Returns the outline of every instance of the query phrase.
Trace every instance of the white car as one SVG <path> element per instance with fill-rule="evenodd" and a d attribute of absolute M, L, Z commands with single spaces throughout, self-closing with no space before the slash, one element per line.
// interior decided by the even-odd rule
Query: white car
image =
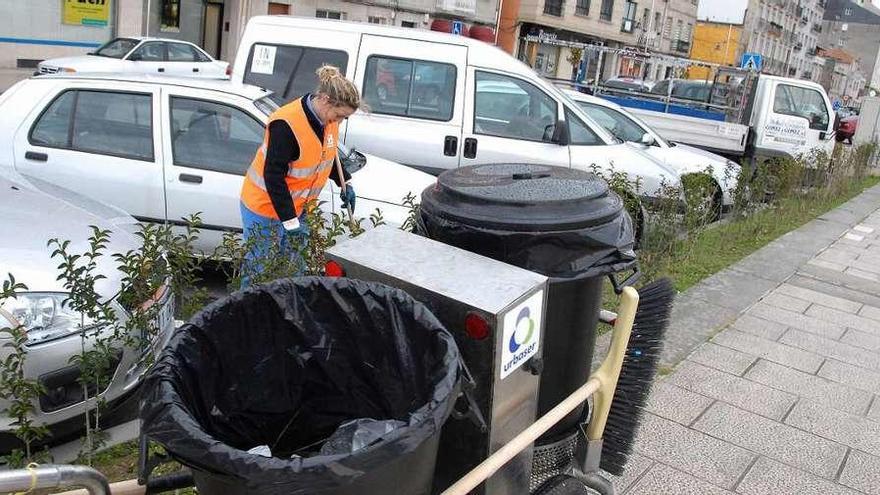
<path fill-rule="evenodd" d="M 26 285 L 28 289 L 17 291 L 15 298 L 0 299 L 0 328 L 24 327 L 27 331 L 27 354 L 24 364 L 26 378 L 39 381 L 44 388 L 35 404 L 34 421 L 50 428 L 53 443 L 81 433 L 85 408 L 78 364 L 70 362 L 72 357 L 81 353 L 80 316 L 64 303 L 68 292 L 57 278 L 59 260 L 50 256 L 47 241 L 52 238 L 70 241 L 69 250 L 74 253 L 86 252 L 92 225 L 112 230 L 105 255 L 98 259 L 97 273 L 106 277 L 96 285 L 103 300 L 112 301 L 121 289 L 123 273 L 118 270 L 112 255 L 139 248 L 139 240 L 133 233 L 138 228 L 135 219 L 118 209 L 57 186 L 23 177 L 9 170 L 0 170 L 0 215 L 3 219 L 0 235 L 0 279 L 11 273 L 16 281 Z M 147 348 L 135 348 L 119 340 L 109 373 L 112 378 L 108 387 L 101 392 L 111 411 L 134 391 L 149 363 L 143 357 Z M 154 298 L 162 305 L 158 317 L 159 331 L 150 349 L 165 344 L 174 329 L 172 293 L 166 288 Z M 12 433 L 14 419 L 0 413 L 0 454 L 18 447 Z M 0 334 L 0 360 L 5 360 L 10 352 L 8 334 Z M 128 310 L 114 302 L 114 313 L 122 325 L 128 317 Z M 6 398 L 0 398 L 0 412 L 10 405 Z M 101 332 L 106 339 L 116 329 L 108 327 Z M 89 338 L 86 349 L 93 347 Z"/>
<path fill-rule="evenodd" d="M 141 221 L 183 225 L 181 219 L 201 211 L 202 232 L 195 248 L 209 253 L 220 243 L 223 232 L 241 230 L 240 192 L 244 175 L 263 139 L 267 118 L 277 107 L 265 89 L 230 82 L 158 77 L 99 75 L 57 75 L 35 77 L 19 82 L 0 96 L 0 143 L 0 167 L 13 168 L 25 175 L 61 185 L 119 207 Z M 354 173 L 351 182 L 358 196 L 355 215 L 366 218 L 378 207 L 389 225 L 402 225 L 410 213 L 403 200 L 409 193 L 419 198 L 422 191 L 437 180 L 433 176 L 380 158 L 342 149 L 341 162 Z M 339 188 L 330 180 L 320 195 L 326 211 L 340 213 Z"/>
<path fill-rule="evenodd" d="M 713 199 L 713 211 L 720 213 L 731 208 L 733 201 L 733 193 L 738 182 L 741 171 L 740 165 L 721 156 L 691 146 L 669 142 L 624 108 L 605 99 L 566 89 L 565 94 L 575 101 L 587 114 L 621 140 L 638 144 L 651 156 L 677 171 L 681 178 L 694 174 L 703 174 L 709 171 L 714 182 L 715 192 Z"/>
<path fill-rule="evenodd" d="M 171 76 L 221 79 L 228 78 L 231 72 L 228 62 L 215 60 L 200 48 L 192 43 L 178 40 L 142 37 L 125 37 L 112 40 L 87 55 L 50 59 L 39 63 L 35 75 L 62 73 L 122 73 L 159 74 Z"/>

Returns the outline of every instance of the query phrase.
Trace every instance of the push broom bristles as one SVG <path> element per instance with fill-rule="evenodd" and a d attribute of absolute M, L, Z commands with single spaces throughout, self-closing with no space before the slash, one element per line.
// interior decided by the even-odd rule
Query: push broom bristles
<path fill-rule="evenodd" d="M 617 386 L 604 432 L 601 462 L 601 468 L 614 475 L 620 475 L 632 451 L 635 435 L 647 401 L 656 372 L 665 334 L 669 321 L 675 290 L 670 280 L 665 278 L 648 284 L 639 290 L 639 303 Z"/>

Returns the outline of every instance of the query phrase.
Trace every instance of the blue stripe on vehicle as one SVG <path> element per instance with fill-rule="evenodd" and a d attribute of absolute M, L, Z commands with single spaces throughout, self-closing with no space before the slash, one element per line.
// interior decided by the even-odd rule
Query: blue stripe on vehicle
<path fill-rule="evenodd" d="M 102 43 L 97 42 L 75 41 L 56 40 L 46 39 L 16 38 L 0 37 L 0 43 L 11 43 L 24 44 L 41 45 L 66 46 L 92 48 L 101 46 Z"/>

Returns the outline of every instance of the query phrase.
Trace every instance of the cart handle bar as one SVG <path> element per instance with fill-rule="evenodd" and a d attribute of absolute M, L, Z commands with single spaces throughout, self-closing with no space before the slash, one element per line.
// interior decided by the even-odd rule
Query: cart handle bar
<path fill-rule="evenodd" d="M 0 471 L 0 493 L 16 492 L 24 490 L 28 492 L 38 489 L 75 486 L 84 487 L 90 495 L 110 495 L 110 489 L 106 478 L 98 471 L 90 467 L 75 465 L 41 465 L 26 468 L 4 471 Z"/>
<path fill-rule="evenodd" d="M 611 347 L 609 353 L 599 370 L 583 385 L 552 409 L 486 459 L 440 495 L 465 495 L 492 476 L 509 461 L 531 445 L 542 435 L 595 393 L 599 391 L 599 396 L 605 398 L 591 419 L 588 429 L 591 433 L 590 440 L 597 432 L 600 439 L 606 422 L 611 399 L 613 397 L 625 352 L 629 339 L 638 303 L 638 293 L 631 287 L 623 288 L 620 309 L 615 320 Z"/>

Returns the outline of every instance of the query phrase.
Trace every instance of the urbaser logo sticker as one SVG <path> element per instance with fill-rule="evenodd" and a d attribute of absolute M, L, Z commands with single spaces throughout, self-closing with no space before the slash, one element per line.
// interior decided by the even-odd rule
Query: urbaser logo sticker
<path fill-rule="evenodd" d="M 502 380 L 515 371 L 523 364 L 538 353 L 540 342 L 541 320 L 543 313 L 543 291 L 539 291 L 506 313 L 503 318 L 503 332 L 501 345 L 500 376 Z"/>

